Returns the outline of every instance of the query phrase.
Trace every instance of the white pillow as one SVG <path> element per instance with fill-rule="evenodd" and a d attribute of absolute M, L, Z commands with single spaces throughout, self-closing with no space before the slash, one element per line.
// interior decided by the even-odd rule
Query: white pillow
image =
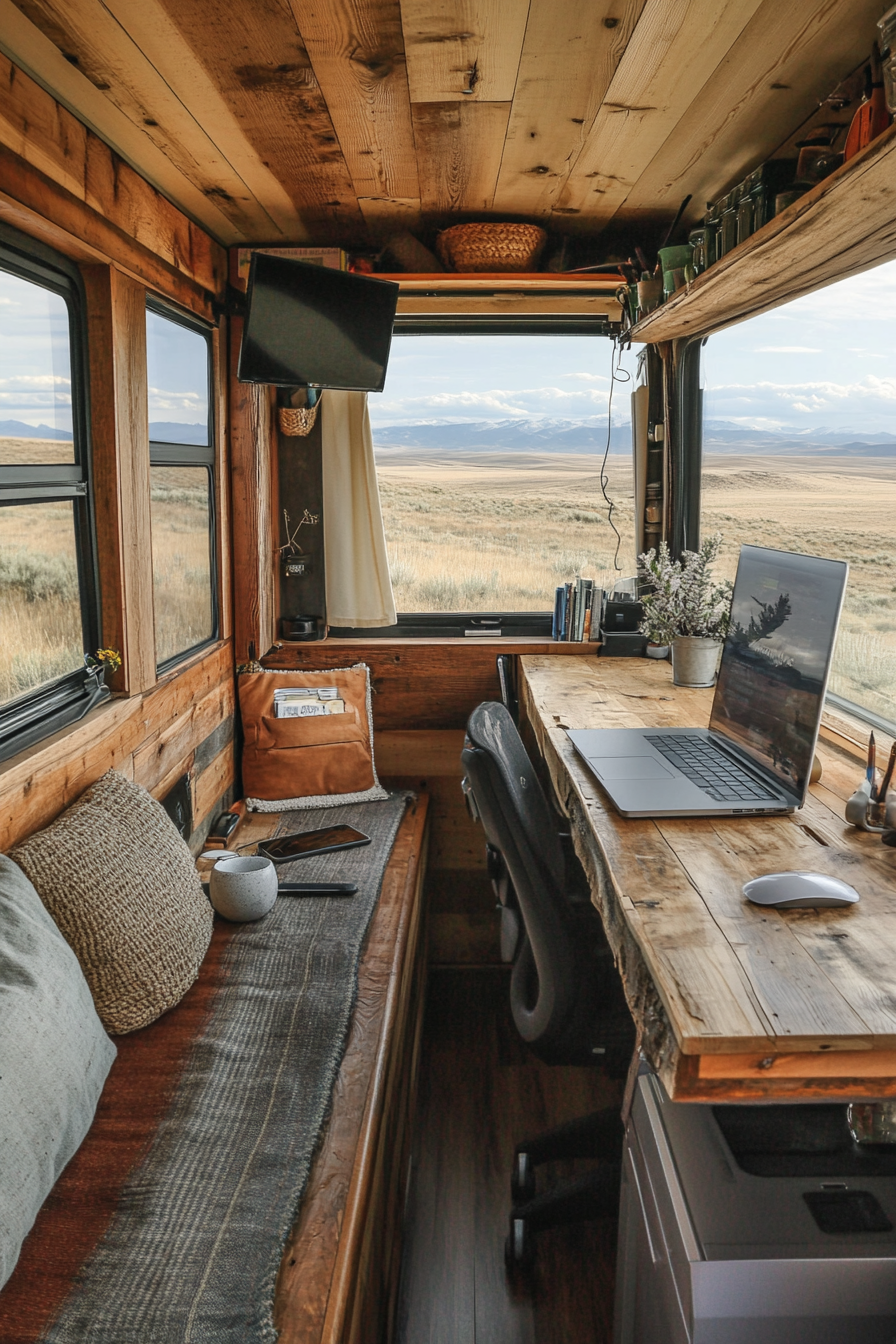
<path fill-rule="evenodd" d="M 78 960 L 58 930 L 27 877 L 13 861 L 0 854 L 0 1288 L 7 1281 L 17 1261 L 21 1245 L 54 1183 L 85 1137 L 116 1050 L 101 1025 Z"/>

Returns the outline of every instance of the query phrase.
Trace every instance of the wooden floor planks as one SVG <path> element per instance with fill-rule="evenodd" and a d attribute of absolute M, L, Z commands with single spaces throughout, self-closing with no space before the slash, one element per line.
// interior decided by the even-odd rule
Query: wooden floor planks
<path fill-rule="evenodd" d="M 503 1244 L 507 1224 L 511 1162 L 515 1143 L 552 1125 L 621 1100 L 621 1084 L 608 1082 L 598 1070 L 547 1066 L 535 1059 L 518 1040 L 509 1014 L 507 973 L 503 970 L 431 970 L 422 1058 L 414 1163 L 405 1230 L 402 1279 L 396 1336 L 397 1344 L 609 1344 L 611 1337 L 616 1226 L 608 1220 L 544 1233 L 540 1239 L 536 1271 L 529 1287 L 511 1288 L 503 1271 Z"/>

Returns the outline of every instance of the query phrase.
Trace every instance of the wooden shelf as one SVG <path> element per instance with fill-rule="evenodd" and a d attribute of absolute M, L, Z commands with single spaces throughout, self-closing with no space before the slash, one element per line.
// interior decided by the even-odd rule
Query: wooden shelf
<path fill-rule="evenodd" d="M 527 292 L 592 293 L 596 291 L 614 295 L 619 287 L 625 283 L 622 275 L 614 272 L 575 272 L 571 273 L 501 272 L 491 273 L 439 272 L 430 274 L 410 273 L 377 274 L 371 278 L 390 280 L 399 283 L 402 292 L 413 293 L 478 293 L 484 290 L 490 293 L 515 292 L 523 290 Z"/>
<path fill-rule="evenodd" d="M 527 316 L 548 315 L 586 316 L 606 319 L 613 324 L 622 320 L 622 309 L 615 295 L 624 282 L 621 276 L 604 273 L 582 274 L 560 274 L 523 272 L 509 273 L 474 273 L 398 274 L 375 277 L 397 281 L 401 287 L 398 304 L 399 315 L 442 315 L 473 314 Z"/>
<path fill-rule="evenodd" d="M 681 291 L 632 329 L 632 340 L 649 344 L 710 333 L 768 310 L 896 256 L 896 125 L 706 271 L 687 290 Z"/>

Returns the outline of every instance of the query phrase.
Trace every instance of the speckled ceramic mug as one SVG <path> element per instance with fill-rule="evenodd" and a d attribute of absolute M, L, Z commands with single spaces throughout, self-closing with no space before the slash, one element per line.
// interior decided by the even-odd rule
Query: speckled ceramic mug
<path fill-rule="evenodd" d="M 278 879 L 275 865 L 268 859 L 261 857 L 232 857 L 218 861 L 210 874 L 209 885 L 210 900 L 215 910 L 226 919 L 236 922 L 247 922 L 262 919 L 272 908 L 278 895 Z"/>

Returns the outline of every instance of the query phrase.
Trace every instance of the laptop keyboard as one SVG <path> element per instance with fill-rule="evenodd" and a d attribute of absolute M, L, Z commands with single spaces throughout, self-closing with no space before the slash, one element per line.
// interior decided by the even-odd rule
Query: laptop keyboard
<path fill-rule="evenodd" d="M 766 799 L 773 795 L 772 790 L 761 786 L 745 771 L 740 768 L 710 742 L 700 737 L 651 735 L 645 738 L 669 761 L 673 764 L 691 781 L 716 801 L 732 803 Z"/>

